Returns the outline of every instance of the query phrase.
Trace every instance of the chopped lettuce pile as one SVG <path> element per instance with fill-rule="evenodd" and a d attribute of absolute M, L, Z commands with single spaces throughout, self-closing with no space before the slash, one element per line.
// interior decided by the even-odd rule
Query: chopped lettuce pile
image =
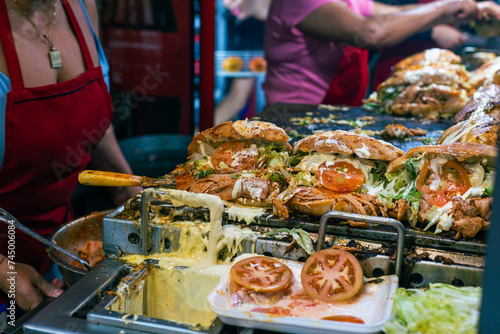
<path fill-rule="evenodd" d="M 385 333 L 394 334 L 414 333 L 429 334 L 439 333 L 460 334 L 477 333 L 482 293 L 481 287 L 457 287 L 445 284 L 431 284 L 427 290 L 399 288 L 393 296 L 394 300 L 393 311 L 393 318 L 385 324 L 383 329 Z"/>

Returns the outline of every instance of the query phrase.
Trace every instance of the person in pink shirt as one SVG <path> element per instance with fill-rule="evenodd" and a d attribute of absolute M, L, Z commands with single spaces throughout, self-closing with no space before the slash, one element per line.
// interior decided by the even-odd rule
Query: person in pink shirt
<path fill-rule="evenodd" d="M 471 0 L 442 0 L 431 3 L 399 6 L 391 6 L 367 0 L 346 0 L 345 2 L 337 0 L 273 0 L 266 25 L 266 33 L 264 45 L 266 59 L 268 64 L 267 76 L 264 88 L 268 105 L 278 102 L 319 104 L 323 101 L 338 68 L 342 54 L 342 45 L 347 44 L 362 48 L 379 48 L 397 44 L 419 31 L 428 29 L 435 25 L 460 20 L 470 20 L 486 13 L 500 20 L 500 6 L 490 2 L 482 6 Z"/>

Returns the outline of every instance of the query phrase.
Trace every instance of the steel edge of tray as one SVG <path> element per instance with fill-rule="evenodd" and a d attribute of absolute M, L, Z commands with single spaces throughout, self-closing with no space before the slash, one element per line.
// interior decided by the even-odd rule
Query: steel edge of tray
<path fill-rule="evenodd" d="M 23 333 L 27 334 L 36 333 L 48 333 L 61 334 L 70 332 L 75 333 L 91 333 L 116 334 L 116 327 L 92 323 L 88 322 L 82 314 L 86 313 L 85 307 L 95 299 L 99 299 L 101 291 L 104 291 L 117 284 L 127 273 L 127 266 L 122 262 L 108 258 L 102 261 L 83 278 L 76 283 L 71 288 L 49 304 L 32 318 L 27 321 L 23 327 Z M 146 333 L 137 331 L 136 333 Z"/>

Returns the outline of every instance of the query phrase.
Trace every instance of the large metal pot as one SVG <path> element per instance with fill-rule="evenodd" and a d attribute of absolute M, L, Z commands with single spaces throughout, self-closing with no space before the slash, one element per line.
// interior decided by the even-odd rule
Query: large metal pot
<path fill-rule="evenodd" d="M 87 241 L 102 241 L 102 224 L 104 216 L 111 211 L 102 211 L 93 213 L 70 222 L 60 227 L 52 236 L 51 241 L 73 254 L 78 255 L 78 249 L 85 245 Z M 49 256 L 59 266 L 65 282 L 69 287 L 75 283 L 87 273 L 87 271 L 76 267 L 70 264 L 73 260 L 57 251 L 51 249 L 47 251 Z"/>

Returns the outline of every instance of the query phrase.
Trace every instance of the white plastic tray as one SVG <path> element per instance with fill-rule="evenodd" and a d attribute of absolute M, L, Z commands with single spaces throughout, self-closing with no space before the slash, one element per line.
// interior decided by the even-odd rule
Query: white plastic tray
<path fill-rule="evenodd" d="M 379 277 L 384 281 L 377 284 L 366 284 L 360 297 L 353 303 L 339 303 L 335 305 L 335 314 L 352 315 L 363 319 L 366 324 L 359 324 L 289 316 L 275 316 L 262 313 L 248 311 L 250 307 L 246 307 L 247 310 L 235 309 L 231 308 L 231 297 L 229 289 L 229 271 L 221 279 L 218 285 L 208 296 L 208 302 L 210 307 L 224 323 L 236 326 L 292 333 L 305 334 L 312 333 L 316 334 L 333 333 L 376 333 L 380 331 L 384 323 L 390 318 L 393 301 L 392 296 L 398 286 L 398 279 L 395 275 Z M 279 260 L 291 269 L 294 274 L 294 284 L 300 284 L 300 273 L 303 263 L 280 259 Z"/>

